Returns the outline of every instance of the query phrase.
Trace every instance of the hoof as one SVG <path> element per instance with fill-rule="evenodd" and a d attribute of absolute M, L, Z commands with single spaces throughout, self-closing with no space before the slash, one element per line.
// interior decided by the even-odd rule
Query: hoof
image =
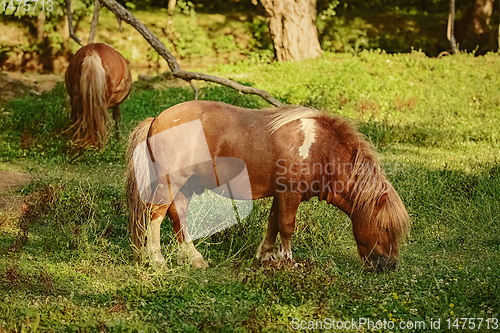
<path fill-rule="evenodd" d="M 264 267 L 272 267 L 276 265 L 277 259 L 275 253 L 271 252 L 267 252 L 261 255 L 261 265 Z"/>
<path fill-rule="evenodd" d="M 194 258 L 192 262 L 192 267 L 197 268 L 205 268 L 209 267 L 208 263 L 202 258 Z"/>
<path fill-rule="evenodd" d="M 166 272 L 170 270 L 169 269 L 165 262 L 161 263 L 157 262 L 150 262 L 149 266 L 156 271 L 161 270 Z"/>
<path fill-rule="evenodd" d="M 209 267 L 208 263 L 201 257 L 196 257 L 191 260 L 188 256 L 183 254 L 179 254 L 177 258 L 177 262 L 179 266 L 183 266 L 184 264 L 188 264 L 190 263 L 192 267 L 197 268 L 204 268 Z"/>
<path fill-rule="evenodd" d="M 261 262 L 270 260 L 272 261 L 276 261 L 277 259 L 276 254 L 273 252 L 266 252 L 261 255 Z"/>
<path fill-rule="evenodd" d="M 188 256 L 183 254 L 179 253 L 177 257 L 177 263 L 179 266 L 183 266 L 184 264 L 188 262 Z"/>

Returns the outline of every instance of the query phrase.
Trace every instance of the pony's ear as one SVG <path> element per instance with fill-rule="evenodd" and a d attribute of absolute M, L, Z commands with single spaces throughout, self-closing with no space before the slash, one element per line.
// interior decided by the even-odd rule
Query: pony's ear
<path fill-rule="evenodd" d="M 384 192 L 380 197 L 377 202 L 377 206 L 378 208 L 382 207 L 385 202 L 387 198 L 387 192 Z"/>

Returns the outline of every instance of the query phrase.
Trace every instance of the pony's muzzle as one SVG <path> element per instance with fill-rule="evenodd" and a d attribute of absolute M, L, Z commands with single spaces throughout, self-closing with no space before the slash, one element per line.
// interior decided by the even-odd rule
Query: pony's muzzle
<path fill-rule="evenodd" d="M 384 256 L 374 255 L 375 256 L 371 256 L 367 263 L 368 264 L 367 269 L 370 272 L 374 272 L 378 273 L 388 270 L 386 271 L 391 271 L 396 269 L 398 265 L 398 261 L 397 258 L 393 258 Z"/>

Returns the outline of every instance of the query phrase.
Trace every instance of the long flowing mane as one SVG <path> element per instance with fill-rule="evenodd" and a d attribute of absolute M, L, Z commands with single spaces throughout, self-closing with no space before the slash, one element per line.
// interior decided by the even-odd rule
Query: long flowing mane
<path fill-rule="evenodd" d="M 330 116 L 324 115 L 319 119 L 322 124 L 327 124 L 331 129 L 337 133 L 339 140 L 352 151 L 352 167 L 347 184 L 355 184 L 349 189 L 351 192 L 351 201 L 353 205 L 353 210 L 359 210 L 363 215 L 372 216 L 375 207 L 385 195 L 385 200 L 377 214 L 370 223 L 374 223 L 380 228 L 386 229 L 397 239 L 403 238 L 410 232 L 410 219 L 403 203 L 396 191 L 387 179 L 380 165 L 380 160 L 372 143 L 359 131 L 352 121 L 340 116 Z"/>
<path fill-rule="evenodd" d="M 352 121 L 339 115 L 328 115 L 321 111 L 306 107 L 297 106 L 281 108 L 270 116 L 268 128 L 272 134 L 287 124 L 295 120 L 309 118 L 316 119 L 317 124 L 334 133 L 340 142 L 352 152 L 351 159 L 351 169 L 347 184 L 354 184 L 349 190 L 353 211 L 358 209 L 362 215 L 372 216 L 376 206 L 385 195 L 384 202 L 374 219 L 368 219 L 367 223 L 374 223 L 380 228 L 386 229 L 397 239 L 403 239 L 410 231 L 410 219 L 402 201 L 397 193 L 385 176 L 380 165 L 380 160 L 372 143 L 359 131 Z"/>

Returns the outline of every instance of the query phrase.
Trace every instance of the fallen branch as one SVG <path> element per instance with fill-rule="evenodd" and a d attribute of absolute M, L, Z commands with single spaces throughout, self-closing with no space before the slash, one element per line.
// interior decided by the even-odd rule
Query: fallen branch
<path fill-rule="evenodd" d="M 199 89 L 198 91 L 198 89 L 190 79 L 189 83 L 194 92 L 195 96 L 195 100 L 199 99 L 198 98 Z"/>
<path fill-rule="evenodd" d="M 182 71 L 175 58 L 153 33 L 148 29 L 128 11 L 115 0 L 100 0 L 104 6 L 105 6 L 119 18 L 124 21 L 133 26 L 167 62 L 174 77 L 182 79 L 190 83 L 191 85 L 191 80 L 201 80 L 215 83 L 227 86 L 236 90 L 241 93 L 258 95 L 274 106 L 281 106 L 283 104 L 277 100 L 270 94 L 266 91 L 243 85 L 230 80 L 210 75 L 194 72 Z M 197 94 L 196 89 L 194 89 L 196 95 Z"/>

